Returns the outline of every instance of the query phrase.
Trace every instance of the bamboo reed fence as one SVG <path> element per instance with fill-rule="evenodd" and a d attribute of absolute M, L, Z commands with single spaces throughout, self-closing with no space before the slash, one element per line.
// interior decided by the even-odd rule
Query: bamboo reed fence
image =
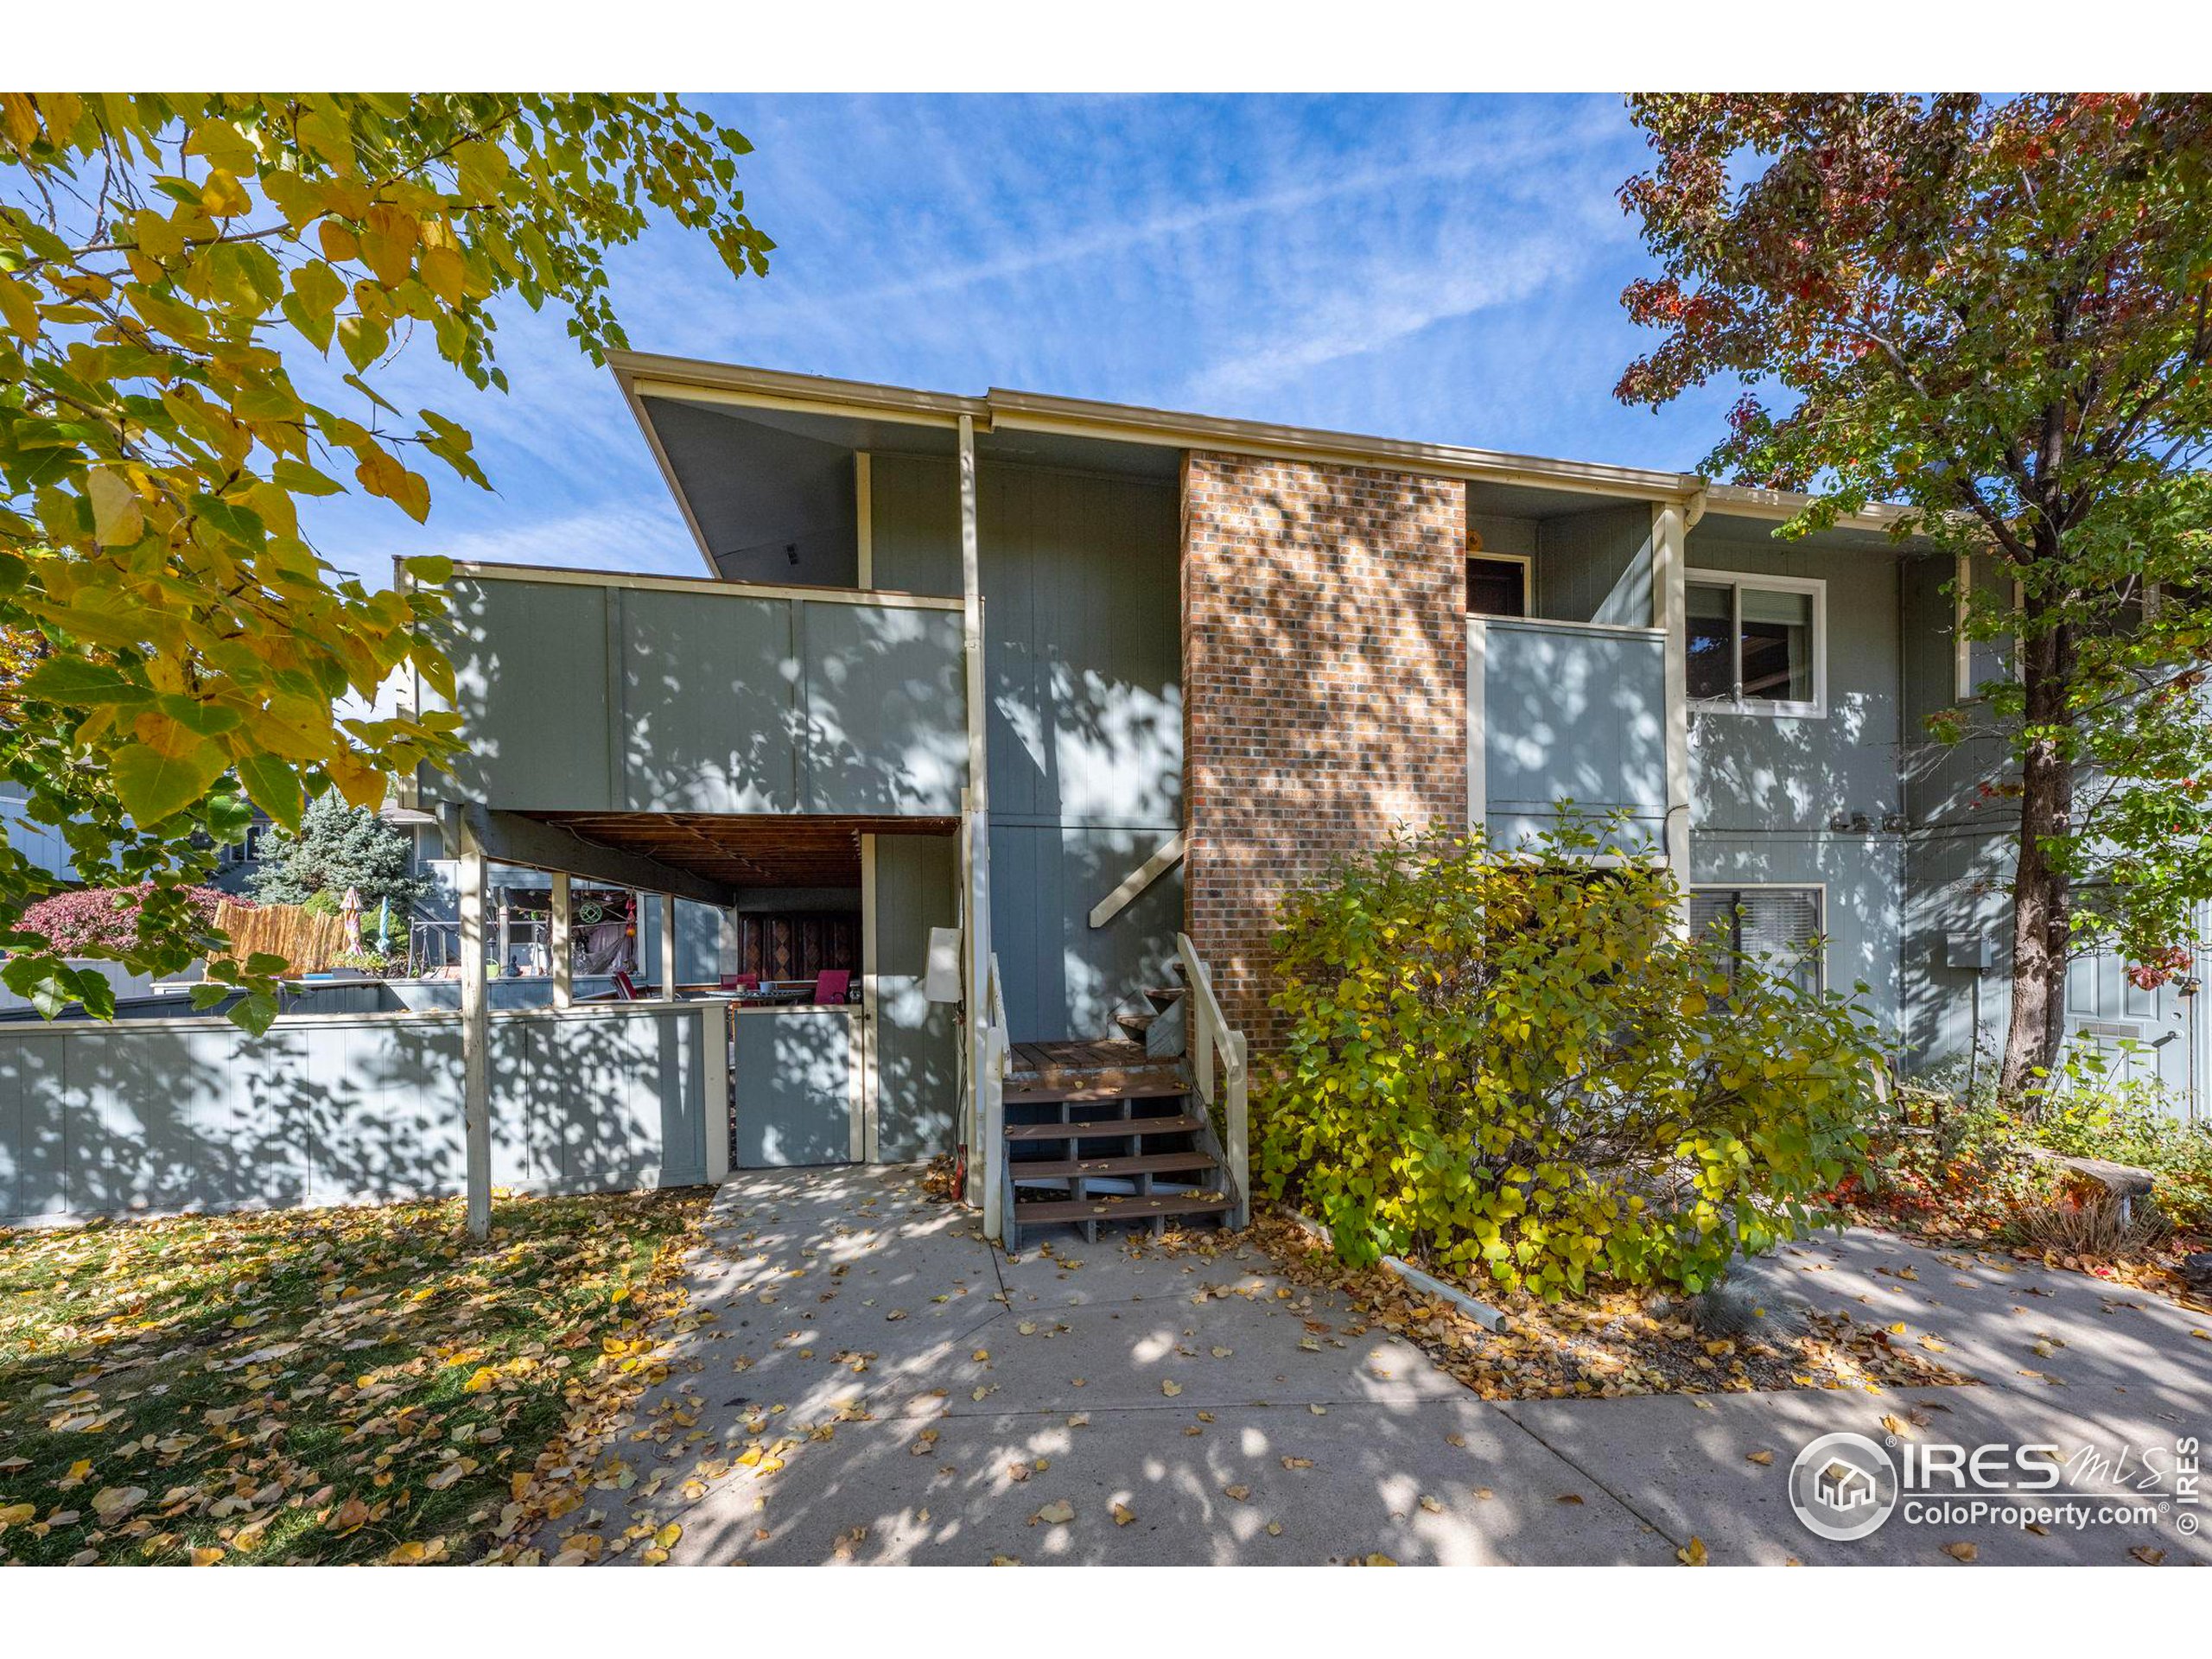
<path fill-rule="evenodd" d="M 343 918 L 336 914 L 316 914 L 297 906 L 270 905 L 248 907 L 226 902 L 217 906 L 216 923 L 232 939 L 230 953 L 240 961 L 258 951 L 284 958 L 294 974 L 327 971 L 345 948 Z"/>

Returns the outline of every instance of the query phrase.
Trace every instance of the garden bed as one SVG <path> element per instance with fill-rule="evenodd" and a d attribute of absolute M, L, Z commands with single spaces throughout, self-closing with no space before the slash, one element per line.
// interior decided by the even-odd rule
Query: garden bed
<path fill-rule="evenodd" d="M 1853 1221 L 1934 1244 L 2008 1251 L 2014 1259 L 2130 1285 L 2210 1312 L 2212 1299 L 2190 1289 L 2181 1275 L 2182 1259 L 2212 1243 L 2212 1135 L 2158 1113 L 2063 1104 L 2037 1122 L 1986 1104 L 1968 1106 L 1933 1095 L 1910 1095 L 1899 1116 L 1878 1126 L 1872 1138 L 1868 1171 L 1828 1197 Z M 2133 1208 L 2163 1217 L 2166 1227 L 2124 1239 L 2115 1228 L 2090 1225 L 2090 1211 L 2104 1198 L 2095 1182 L 2071 1173 L 2063 1159 L 2098 1159 L 2149 1170 L 2154 1179 L 2153 1192 Z"/>
<path fill-rule="evenodd" d="M 1356 1303 L 1369 1323 L 1343 1332 L 1348 1337 L 1379 1329 L 1413 1342 L 1472 1392 L 1493 1401 L 1827 1389 L 1880 1389 L 1969 1382 L 1925 1353 L 1898 1345 L 1886 1328 L 1815 1311 L 1750 1309 L 1750 1330 L 1735 1335 L 1700 1332 L 1684 1300 L 1646 1290 L 1604 1290 L 1551 1303 L 1472 1285 L 1468 1290 L 1508 1316 L 1503 1332 L 1488 1331 L 1442 1300 L 1419 1293 L 1382 1268 L 1348 1269 L 1292 1220 L 1272 1214 L 1257 1217 L 1245 1239 L 1264 1249 L 1285 1276 L 1301 1285 L 1340 1292 Z M 1208 1255 L 1221 1247 L 1225 1235 L 1185 1231 L 1127 1248 Z"/>

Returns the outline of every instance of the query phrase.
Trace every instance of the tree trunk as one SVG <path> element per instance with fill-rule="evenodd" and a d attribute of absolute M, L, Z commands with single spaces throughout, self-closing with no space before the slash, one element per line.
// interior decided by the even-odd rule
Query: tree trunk
<path fill-rule="evenodd" d="M 2037 1109 L 2059 1058 L 2064 1034 L 2064 995 L 2070 932 L 2071 883 L 2049 856 L 2046 840 L 2069 833 L 2074 789 L 2071 757 L 2048 738 L 2031 745 L 2024 758 L 2019 831 L 2014 879 L 2011 1016 L 1999 1080 L 2000 1097 Z M 2070 673 L 2072 648 L 2064 626 L 2037 629 L 2031 616 L 2022 663 L 2025 720 L 2031 728 L 2050 729 L 2067 722 L 2063 689 Z"/>
<path fill-rule="evenodd" d="M 1999 1083 L 2001 1097 L 2033 1105 L 2044 1087 L 2037 1068 L 2047 1072 L 2056 1065 L 2063 1033 L 2063 1001 L 2070 917 L 2070 894 L 2066 876 L 2050 863 L 2039 842 L 2044 835 L 2059 832 L 2064 823 L 2054 801 L 2053 779 L 2031 761 L 2024 785 L 2019 848 L 2013 890 L 2012 1007 Z"/>

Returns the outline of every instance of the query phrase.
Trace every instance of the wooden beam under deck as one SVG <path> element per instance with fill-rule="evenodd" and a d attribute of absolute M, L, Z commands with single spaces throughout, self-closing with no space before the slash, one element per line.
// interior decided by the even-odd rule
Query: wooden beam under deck
<path fill-rule="evenodd" d="M 683 871 L 728 889 L 855 887 L 861 880 L 861 835 L 954 835 L 958 826 L 956 819 L 785 815 L 735 816 L 675 813 L 537 812 L 524 815 L 587 841 Z"/>

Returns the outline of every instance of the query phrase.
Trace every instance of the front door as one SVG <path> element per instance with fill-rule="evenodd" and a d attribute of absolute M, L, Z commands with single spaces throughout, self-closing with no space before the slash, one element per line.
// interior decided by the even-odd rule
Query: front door
<path fill-rule="evenodd" d="M 2134 985 L 2117 954 L 2102 952 L 2075 959 L 2069 967 L 2066 996 L 2067 1027 L 2069 1035 L 2094 1043 L 2106 1052 L 2114 1077 L 2124 1080 L 2154 1079 L 2171 1097 L 2177 1112 L 2191 1110 L 2194 996 L 2183 995 L 2181 983 L 2172 981 L 2151 990 Z"/>

